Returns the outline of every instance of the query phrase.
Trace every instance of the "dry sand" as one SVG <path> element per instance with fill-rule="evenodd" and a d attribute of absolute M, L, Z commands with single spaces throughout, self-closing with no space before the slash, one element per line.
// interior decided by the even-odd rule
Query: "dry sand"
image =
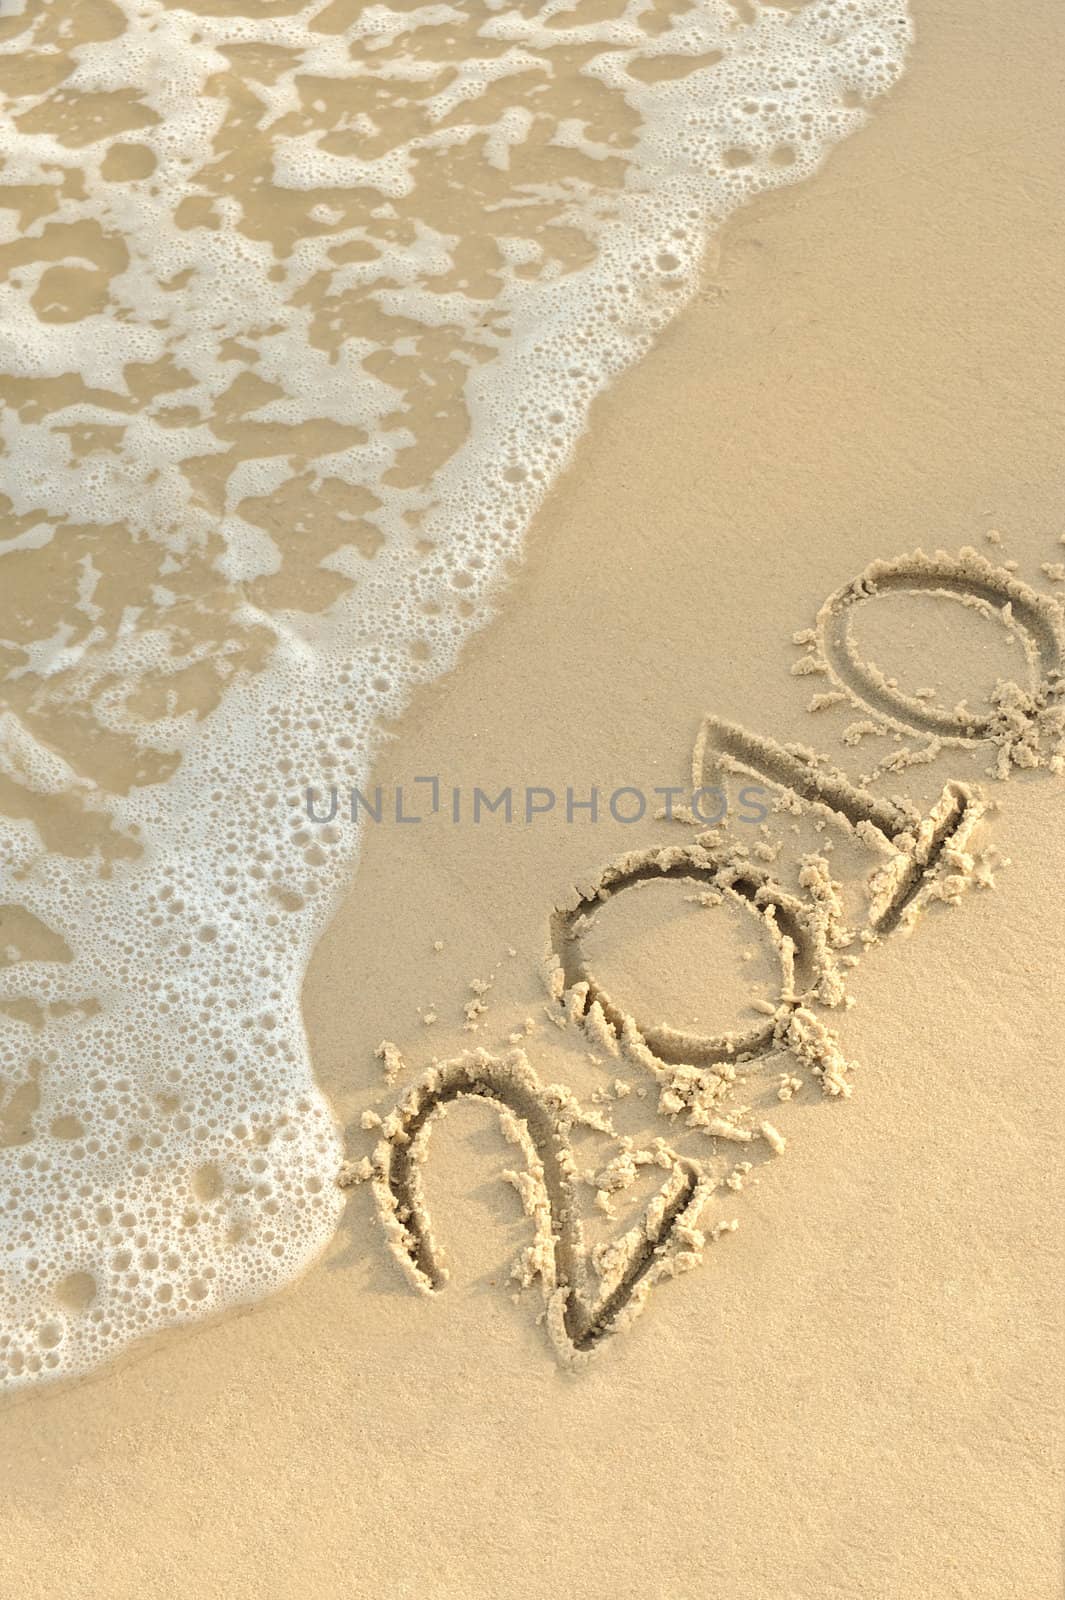
<path fill-rule="evenodd" d="M 153 1342 L 91 1379 L 26 1396 L 0 1414 L 6 1517 L 0 1572 L 9 1595 L 157 1595 L 606 1596 L 933 1600 L 1061 1593 L 1062 1115 L 1057 1066 L 1065 1013 L 1059 982 L 1065 788 L 1045 769 L 987 780 L 982 760 L 942 758 L 934 773 L 982 783 L 998 808 L 982 826 L 1009 869 L 871 950 L 845 982 L 856 1003 L 833 1023 L 854 1070 L 850 1097 L 803 1085 L 770 1119 L 788 1143 L 782 1160 L 763 1136 L 749 1176 L 716 1193 L 703 1226 L 732 1222 L 695 1271 L 652 1287 L 644 1316 L 574 1373 L 553 1354 L 537 1295 L 505 1282 L 533 1229 L 500 1172 L 522 1164 L 489 1106 L 462 1104 L 438 1131 L 424 1185 L 452 1277 L 440 1294 L 418 1296 L 389 1256 L 369 1183 L 354 1186 L 343 1228 L 323 1261 L 285 1295 L 189 1333 Z M 528 564 L 456 675 L 420 695 L 380 768 L 384 787 L 429 773 L 462 788 L 688 785 L 692 746 L 707 711 L 778 740 L 802 739 L 857 777 L 892 741 L 841 742 L 847 717 L 805 710 L 822 681 L 789 672 L 823 599 L 879 556 L 973 545 L 1048 594 L 1065 524 L 1060 429 L 1060 15 L 1050 0 L 997 9 L 943 0 L 916 7 L 919 41 L 903 84 L 811 184 L 768 196 L 729 225 L 700 297 L 641 366 L 599 403 L 578 459 L 534 529 Z M 446 814 L 417 827 L 370 826 L 356 887 L 315 956 L 305 1007 L 319 1078 L 349 1129 L 353 1162 L 374 1150 L 374 1122 L 431 1062 L 479 1046 L 498 1058 L 519 1034 L 536 1076 L 592 1101 L 595 1088 L 652 1082 L 550 1020 L 541 971 L 551 906 L 624 850 L 692 840 L 679 823 L 449 823 Z M 772 973 L 754 939 L 699 931 L 693 919 L 716 914 L 678 899 L 598 926 L 594 956 L 613 985 L 640 980 L 650 1007 L 676 996 L 675 1022 L 706 1025 L 706 971 L 729 950 L 772 995 Z M 886 670 L 911 685 L 951 683 L 953 638 L 901 599 L 871 623 Z M 679 1131 L 654 1113 L 655 1086 L 604 1107 L 639 1140 Z M 652 1168 L 595 1223 L 594 1240 L 626 1230 L 667 1172 Z M 593 1170 L 612 1141 L 575 1130 L 576 1167 Z M 391 1084 L 374 1048 L 392 1039 L 405 1063 Z M 729 967 L 720 1004 L 735 1009 L 738 985 Z"/>

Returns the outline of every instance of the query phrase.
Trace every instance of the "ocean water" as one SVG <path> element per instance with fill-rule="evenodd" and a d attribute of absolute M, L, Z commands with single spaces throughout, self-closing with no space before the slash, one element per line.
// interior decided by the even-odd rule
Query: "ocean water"
<path fill-rule="evenodd" d="M 366 788 L 382 724 L 400 714 L 415 686 L 455 667 L 464 640 L 492 614 L 540 500 L 572 455 L 596 395 L 644 352 L 693 292 L 707 242 L 729 214 L 765 189 L 808 178 L 835 143 L 861 127 L 903 68 L 912 28 L 902 0 L 818 0 L 805 4 L 598 0 L 392 6 L 297 0 L 80 0 L 72 8 L 23 0 L 0 17 L 0 430 L 0 1376 L 7 1385 L 84 1371 L 142 1335 L 270 1292 L 298 1275 L 331 1236 L 342 1208 L 339 1131 L 315 1081 L 298 1002 L 309 955 L 357 867 L 358 830 L 307 823 L 307 782 Z"/>

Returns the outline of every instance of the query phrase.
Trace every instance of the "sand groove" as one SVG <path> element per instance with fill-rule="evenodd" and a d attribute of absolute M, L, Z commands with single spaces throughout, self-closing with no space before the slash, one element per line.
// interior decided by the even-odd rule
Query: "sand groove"
<path fill-rule="evenodd" d="M 580 939 L 590 913 L 609 898 L 649 881 L 667 879 L 688 881 L 751 915 L 775 948 L 781 974 L 779 1011 L 788 1013 L 817 991 L 831 992 L 833 963 L 825 925 L 812 908 L 776 885 L 766 871 L 723 850 L 698 841 L 691 844 L 629 853 L 608 864 L 591 885 L 554 910 L 550 924 L 550 949 L 545 966 L 548 988 L 554 998 L 601 1043 L 610 1032 L 630 1059 L 649 1069 L 659 1083 L 675 1089 L 679 1073 L 704 1081 L 698 1070 L 741 1058 L 750 1059 L 779 1048 L 780 1020 L 777 1014 L 741 1033 L 691 1034 L 658 1022 L 635 1018 L 604 988 L 584 961 Z"/>
<path fill-rule="evenodd" d="M 698 787 L 729 774 L 756 776 L 791 794 L 818 813 L 834 815 L 852 828 L 855 836 L 882 858 L 868 879 L 869 910 L 864 935 L 867 942 L 901 928 L 912 928 L 918 909 L 928 900 L 932 884 L 944 863 L 959 862 L 986 807 L 970 786 L 953 780 L 946 785 L 933 809 L 923 818 L 905 799 L 883 799 L 867 788 L 851 783 L 841 772 L 826 765 L 819 753 L 797 744 L 783 744 L 712 715 L 705 716 L 697 737 L 692 758 L 693 783 Z"/>
<path fill-rule="evenodd" d="M 904 802 L 888 800 L 850 782 L 841 772 L 826 765 L 820 754 L 799 744 L 785 744 L 751 732 L 737 724 L 708 714 L 703 720 L 692 754 L 692 775 L 694 788 L 711 785 L 725 773 L 749 772 L 795 794 L 809 804 L 821 807 L 844 819 L 856 828 L 862 824 L 874 826 L 887 842 L 916 825 L 919 813 Z"/>
<path fill-rule="evenodd" d="M 441 1289 L 448 1278 L 430 1220 L 421 1176 L 433 1123 L 448 1104 L 462 1097 L 484 1099 L 498 1110 L 506 1137 L 521 1149 L 525 1162 L 524 1174 L 509 1174 L 535 1224 L 535 1239 L 512 1274 L 525 1286 L 538 1277 L 544 1297 L 549 1335 L 558 1353 L 570 1364 L 639 1314 L 654 1283 L 697 1264 L 704 1239 L 696 1225 L 709 1189 L 697 1165 L 660 1148 L 655 1158 L 669 1169 L 668 1180 L 643 1217 L 597 1264 L 601 1282 L 593 1286 L 576 1193 L 576 1172 L 568 1131 L 586 1116 L 566 1089 L 540 1085 L 523 1051 L 516 1050 L 500 1060 L 480 1051 L 434 1066 L 411 1089 L 385 1124 L 385 1136 L 374 1151 L 374 1190 L 391 1251 L 418 1292 L 429 1294 Z"/>
<path fill-rule="evenodd" d="M 1062 705 L 1065 628 L 1061 606 L 968 547 L 955 556 L 941 551 L 930 557 L 921 551 L 887 561 L 875 560 L 861 575 L 828 597 L 819 611 L 814 630 L 796 640 L 807 644 L 810 652 L 795 665 L 797 670 L 823 672 L 834 686 L 896 731 L 924 734 L 951 746 L 986 740 L 999 747 L 996 776 L 1007 777 L 1011 766 L 1031 767 L 1058 761 L 1065 731 L 1065 709 Z M 963 707 L 935 708 L 908 694 L 860 657 L 850 633 L 856 607 L 890 592 L 919 593 L 949 599 L 999 619 L 1021 642 L 1027 669 L 1027 683 L 1000 682 L 993 694 L 991 714 L 979 715 Z"/>

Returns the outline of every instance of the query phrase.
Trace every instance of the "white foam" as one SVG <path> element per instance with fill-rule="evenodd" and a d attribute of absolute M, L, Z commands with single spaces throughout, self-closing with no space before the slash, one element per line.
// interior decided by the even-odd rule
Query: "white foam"
<path fill-rule="evenodd" d="M 77 46 L 63 95 L 130 92 L 155 120 L 75 142 L 41 122 L 49 94 L 12 100 L 0 115 L 6 182 L 27 187 L 82 173 L 22 235 L 20 265 L 0 301 L 0 367 L 16 378 L 80 377 L 84 390 L 58 411 L 3 414 L 11 514 L 33 528 L 0 548 L 31 556 L 48 533 L 118 525 L 164 551 L 139 607 L 103 622 L 101 575 L 116 536 L 101 532 L 68 623 L 25 645 L 13 673 L 40 680 L 38 699 L 0 724 L 4 772 L 38 792 L 71 794 L 114 844 L 109 855 L 64 853 L 22 815 L 0 818 L 0 899 L 63 938 L 70 959 L 15 960 L 0 970 L 0 1371 L 8 1382 L 81 1371 L 145 1332 L 269 1292 L 298 1274 L 330 1238 L 340 1211 L 340 1137 L 313 1076 L 298 1000 L 309 956 L 355 866 L 355 829 L 310 826 L 302 807 L 307 782 L 366 786 L 381 721 L 399 714 L 416 684 L 452 668 L 464 639 L 487 618 L 501 574 L 584 426 L 591 399 L 642 352 L 693 291 L 707 234 L 754 194 L 807 176 L 899 73 L 911 29 L 901 0 L 822 0 L 797 11 L 755 6 L 750 24 L 719 0 L 663 14 L 633 0 L 613 18 L 581 23 L 578 7 L 365 9 L 340 33 L 320 0 L 291 16 L 221 16 L 128 0 L 119 36 Z M 277 202 L 307 194 L 304 226 L 281 256 L 257 230 L 255 188 L 215 193 L 207 175 L 228 149 L 226 73 L 236 72 L 260 109 L 239 135 L 269 168 Z M 251 589 L 298 553 L 305 533 L 270 521 L 269 505 L 299 479 L 298 520 L 322 515 L 337 537 L 308 570 L 339 574 L 344 590 L 326 611 L 277 610 Z M 32 720 L 58 741 L 72 707 L 145 760 L 174 758 L 172 776 L 109 791 L 32 733 Z M 26 242 L 81 224 L 66 265 L 91 274 L 101 238 L 124 240 L 124 265 L 110 258 L 107 306 L 64 321 L 45 315 L 54 250 L 36 259 Z M 276 442 L 233 462 L 224 408 L 249 374 L 259 383 L 238 408 L 241 427 L 319 427 L 322 449 Z M 465 401 L 469 426 L 432 475 L 397 475 Z M 180 700 L 184 672 L 213 659 L 220 701 L 202 718 Z M 211 582 L 233 601 L 221 632 L 179 633 L 194 592 L 210 620 Z M 167 357 L 181 383 L 137 401 L 131 367 Z M 105 176 L 109 154 L 130 145 L 152 152 L 154 171 L 122 182 Z M 522 161 L 547 118 L 544 174 L 533 183 Z M 115 429 L 108 443 L 76 452 L 68 429 Z M 389 115 L 405 96 L 413 130 L 387 145 Z M 7 55 L 30 49 L 39 17 L 0 46 Z M 561 64 L 592 44 L 601 48 L 571 80 Z M 248 671 L 250 641 L 267 634 L 273 653 Z M 496 257 L 461 266 L 471 236 Z M 448 64 L 433 58 L 434 28 L 450 34 Z M 458 399 L 437 404 L 434 387 L 450 376 Z M 339 114 L 326 104 L 332 84 L 348 91 Z M 220 487 L 202 489 L 204 462 L 217 467 Z"/>

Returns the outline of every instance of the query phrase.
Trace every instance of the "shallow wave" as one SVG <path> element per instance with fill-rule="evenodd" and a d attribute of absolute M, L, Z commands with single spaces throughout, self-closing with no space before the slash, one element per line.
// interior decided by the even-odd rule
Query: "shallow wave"
<path fill-rule="evenodd" d="M 341 1205 L 338 1131 L 313 1078 L 298 1002 L 308 958 L 355 866 L 356 830 L 307 826 L 302 789 L 309 775 L 364 787 L 382 720 L 399 714 L 415 685 L 452 667 L 464 639 L 485 620 L 534 510 L 571 454 L 596 394 L 644 351 L 693 291 L 707 239 L 731 211 L 765 189 L 805 178 L 901 72 L 911 27 L 900 0 L 833 0 L 773 7 L 719 0 L 388 6 L 278 1 L 242 16 L 234 0 L 83 0 L 72 10 L 27 2 L 0 22 L 0 186 L 0 368 L 5 373 L 0 762 L 0 1374 L 7 1383 L 84 1370 L 142 1333 L 272 1291 L 303 1268 L 333 1232 Z"/>

